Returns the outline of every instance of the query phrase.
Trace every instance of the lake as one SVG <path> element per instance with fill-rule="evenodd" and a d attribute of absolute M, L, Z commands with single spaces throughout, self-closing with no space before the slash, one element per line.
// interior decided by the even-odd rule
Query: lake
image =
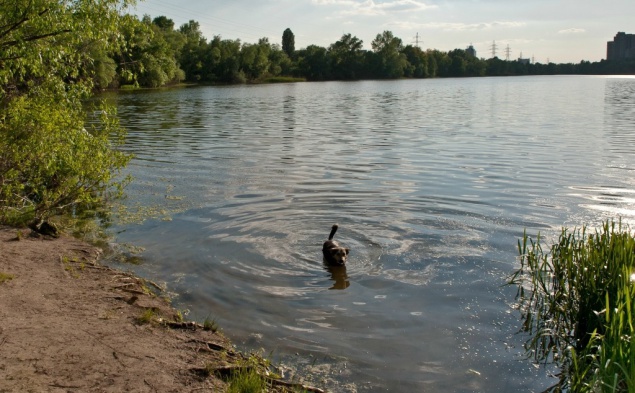
<path fill-rule="evenodd" d="M 339 392 L 474 392 L 541 391 L 555 383 L 549 368 L 537 367 L 524 358 L 518 313 L 512 309 L 516 289 L 503 286 L 518 263 L 516 243 L 524 231 L 553 240 L 563 226 L 597 225 L 607 218 L 620 218 L 628 224 L 635 224 L 635 77 L 548 76 L 526 77 L 312 83 L 219 87 L 200 87 L 107 95 L 116 103 L 122 123 L 129 131 L 125 149 L 136 155 L 126 171 L 135 177 L 121 211 L 127 211 L 113 227 L 115 243 L 137 250 L 142 264 L 129 267 L 145 277 L 164 283 L 175 296 L 175 304 L 194 320 L 214 319 L 241 350 L 263 350 L 274 362 L 312 374 L 314 383 Z M 329 269 L 323 265 L 321 247 L 334 223 L 340 224 L 335 239 L 351 249 L 347 268 Z"/>

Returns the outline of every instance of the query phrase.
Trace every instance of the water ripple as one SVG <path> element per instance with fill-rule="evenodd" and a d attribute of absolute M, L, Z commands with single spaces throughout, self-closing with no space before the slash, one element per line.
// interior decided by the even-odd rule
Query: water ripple
<path fill-rule="evenodd" d="M 535 77 L 249 86 L 151 91 L 113 96 L 129 135 L 125 150 L 136 155 L 128 170 L 137 179 L 129 188 L 129 210 L 138 203 L 172 213 L 167 221 L 147 220 L 143 225 L 119 224 L 119 240 L 145 247 L 144 266 L 181 295 L 177 300 L 200 317 L 212 312 L 237 340 L 253 347 L 274 346 L 298 363 L 297 353 L 333 356 L 332 365 L 352 365 L 339 378 L 349 378 L 373 391 L 457 391 L 475 381 L 464 370 L 481 372 L 477 391 L 542 390 L 548 386 L 532 367 L 517 360 L 520 339 L 509 332 L 517 331 L 517 321 L 507 313 L 507 291 L 501 286 L 516 262 L 515 243 L 524 231 L 554 236 L 562 225 L 594 224 L 618 215 L 635 224 L 635 154 L 629 147 L 635 143 L 635 80 L 585 77 Z M 349 264 L 344 269 L 323 266 L 321 246 L 334 223 L 341 225 L 335 239 L 351 249 Z M 500 375 L 526 375 L 510 381 L 501 381 Z"/>

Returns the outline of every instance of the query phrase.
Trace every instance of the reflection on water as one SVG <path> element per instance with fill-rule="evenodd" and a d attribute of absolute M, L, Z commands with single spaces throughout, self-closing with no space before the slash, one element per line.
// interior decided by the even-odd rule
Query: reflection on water
<path fill-rule="evenodd" d="M 211 314 L 235 341 L 246 348 L 274 350 L 274 360 L 306 367 L 335 391 L 538 391 L 552 385 L 546 372 L 521 359 L 523 337 L 516 334 L 519 319 L 510 309 L 515 291 L 503 286 L 516 261 L 515 245 L 524 230 L 550 238 L 564 225 L 595 225 L 605 218 L 621 215 L 627 223 L 635 219 L 634 155 L 632 154 L 635 80 L 585 77 L 536 77 L 345 83 L 312 83 L 266 86 L 208 87 L 114 95 L 123 124 L 130 130 L 126 149 L 136 155 L 129 169 L 136 179 L 129 189 L 128 210 L 150 206 L 166 212 L 170 219 L 119 225 L 117 240 L 146 248 L 140 272 L 166 282 L 178 295 L 178 305 L 200 320 Z M 333 222 L 341 223 L 337 239 L 352 249 L 347 267 L 328 267 L 323 264 L 321 248 Z"/>
<path fill-rule="evenodd" d="M 347 289 L 350 285 L 349 278 L 347 274 L 346 266 L 325 265 L 325 269 L 330 273 L 330 277 L 334 284 L 328 289 Z"/>
<path fill-rule="evenodd" d="M 635 80 L 632 79 L 627 83 L 620 79 L 610 79 L 606 81 L 605 90 L 604 115 L 605 120 L 604 125 L 607 140 L 610 144 L 610 150 L 615 155 L 614 159 L 624 154 L 628 155 L 632 155 L 632 143 L 635 138 L 635 127 L 633 127 L 633 120 L 635 117 L 635 102 L 633 98 L 635 95 Z M 628 161 L 617 160 L 617 165 L 625 165 Z M 635 170 L 635 167 L 631 166 L 623 169 Z"/>

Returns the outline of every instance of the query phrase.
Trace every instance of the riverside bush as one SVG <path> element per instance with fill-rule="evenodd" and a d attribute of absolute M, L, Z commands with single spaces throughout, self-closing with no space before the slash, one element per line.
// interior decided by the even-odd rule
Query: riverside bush
<path fill-rule="evenodd" d="M 538 362 L 553 362 L 561 369 L 560 380 L 550 391 L 595 392 L 635 392 L 635 346 L 632 309 L 635 292 L 635 239 L 627 227 L 613 221 L 607 221 L 593 233 L 584 227 L 570 231 L 566 228 L 562 229 L 558 242 L 550 247 L 548 253 L 543 250 L 539 234 L 535 242 L 525 234 L 518 244 L 520 267 L 509 280 L 509 284 L 519 286 L 516 298 L 522 321 L 521 331 L 530 334 L 525 346 L 528 355 Z"/>
<path fill-rule="evenodd" d="M 131 2 L 126 0 L 80 0 L 71 2 L 50 0 L 17 0 L 0 3 L 0 109 L 0 224 L 21 225 L 45 220 L 52 216 L 69 213 L 77 217 L 87 212 L 91 212 L 110 197 L 118 194 L 123 184 L 116 176 L 130 159 L 116 148 L 123 140 L 123 130 L 118 123 L 113 109 L 103 106 L 97 112 L 99 116 L 91 125 L 87 124 L 85 104 L 90 97 L 97 82 L 109 78 L 99 65 L 108 61 L 107 54 L 123 50 L 119 32 L 124 21 L 121 12 Z"/>
<path fill-rule="evenodd" d="M 72 212 L 76 214 L 92 208 L 109 196 L 113 196 L 120 192 L 122 184 L 112 181 L 118 170 L 126 164 L 128 157 L 113 148 L 112 136 L 122 133 L 115 118 L 106 109 L 100 112 L 101 128 L 93 127 L 89 131 L 84 128 L 84 112 L 81 107 L 71 108 L 67 102 L 56 102 L 43 95 L 37 96 L 24 96 L 11 101 L 5 109 L 6 119 L 0 123 L 0 220 L 10 224 L 27 223 L 35 218 L 45 219 L 52 215 Z"/>

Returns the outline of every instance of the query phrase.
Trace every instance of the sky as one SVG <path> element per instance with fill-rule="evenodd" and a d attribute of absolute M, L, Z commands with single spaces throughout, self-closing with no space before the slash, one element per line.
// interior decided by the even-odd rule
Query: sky
<path fill-rule="evenodd" d="M 535 62 L 578 63 L 583 60 L 595 62 L 606 58 L 607 41 L 612 41 L 617 32 L 635 33 L 635 0 L 148 0 L 140 2 L 129 12 L 138 15 L 165 16 L 173 20 L 177 28 L 190 20 L 198 21 L 203 34 L 208 40 L 218 35 L 225 39 L 239 39 L 245 43 L 257 43 L 260 38 L 267 37 L 271 43 L 281 44 L 282 32 L 289 27 L 295 36 L 295 49 L 301 49 L 313 45 L 327 47 L 348 33 L 363 41 L 365 49 L 371 50 L 371 42 L 384 31 L 389 30 L 405 44 L 419 45 L 422 49 L 437 49 L 443 51 L 466 48 L 473 44 L 479 58 L 493 57 L 493 47 L 498 58 L 514 60 L 523 57 Z"/>

